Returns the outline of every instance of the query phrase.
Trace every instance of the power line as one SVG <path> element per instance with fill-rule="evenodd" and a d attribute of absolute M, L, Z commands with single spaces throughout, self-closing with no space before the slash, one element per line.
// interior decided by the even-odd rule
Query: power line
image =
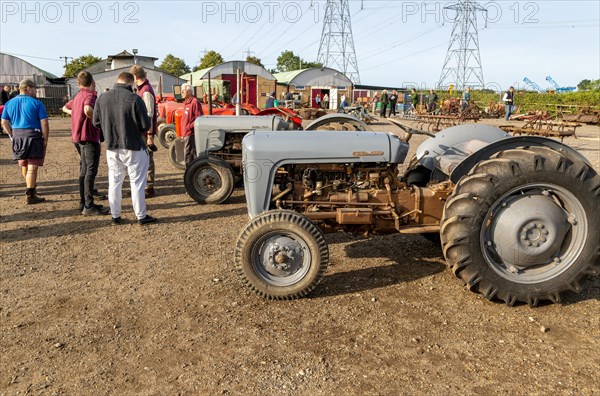
<path fill-rule="evenodd" d="M 13 56 L 17 56 L 29 58 L 47 60 L 59 62 L 62 62 L 62 57 L 58 58 L 60 59 L 53 58 L 49 58 L 41 57 L 30 55 L 13 53 L 9 53 L 5 52 L 5 54 Z"/>

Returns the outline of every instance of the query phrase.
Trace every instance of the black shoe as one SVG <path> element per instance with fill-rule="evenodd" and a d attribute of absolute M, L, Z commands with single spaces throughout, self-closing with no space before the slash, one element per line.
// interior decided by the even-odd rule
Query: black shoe
<path fill-rule="evenodd" d="M 144 225 L 148 224 L 155 223 L 158 221 L 157 218 L 153 217 L 149 215 L 146 215 L 146 217 L 142 219 L 138 220 L 138 222 L 140 225 Z"/>
<path fill-rule="evenodd" d="M 153 187 L 149 187 L 145 189 L 145 197 L 146 199 L 151 198 L 155 196 L 155 191 Z"/>
<path fill-rule="evenodd" d="M 120 225 L 122 224 L 122 220 L 121 217 L 114 218 L 113 216 L 112 221 L 112 225 Z"/>
<path fill-rule="evenodd" d="M 107 199 L 107 195 L 104 194 L 99 192 L 97 189 L 94 189 L 93 194 L 92 192 L 93 197 L 99 200 L 105 200 Z"/>
<path fill-rule="evenodd" d="M 107 215 L 108 215 L 110 211 L 110 207 L 104 207 L 101 205 L 94 205 L 90 208 L 84 208 L 81 215 L 86 216 Z"/>

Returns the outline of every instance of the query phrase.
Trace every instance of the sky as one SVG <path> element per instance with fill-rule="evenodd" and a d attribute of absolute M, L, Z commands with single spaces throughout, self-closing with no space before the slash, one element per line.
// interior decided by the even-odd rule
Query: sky
<path fill-rule="evenodd" d="M 64 61 L 59 57 L 77 57 L 90 53 L 103 58 L 121 51 L 139 49 L 139 55 L 158 57 L 157 66 L 168 53 L 184 59 L 189 66 L 197 65 L 205 51 L 216 50 L 226 61 L 245 59 L 248 53 L 261 59 L 268 69 L 275 68 L 281 51 L 290 50 L 307 61 L 317 61 L 325 11 L 325 0 L 189 1 L 46 1 L 30 2 L 1 0 L 0 5 L 0 51 L 17 56 L 56 75 L 64 74 Z M 488 9 L 487 22 L 484 13 L 478 13 L 478 32 L 482 67 L 486 85 L 503 87 L 524 86 L 523 78 L 528 77 L 544 88 L 549 86 L 545 78 L 550 75 L 562 86 L 574 86 L 584 79 L 600 79 L 600 2 L 596 0 L 512 1 L 479 1 L 479 5 Z M 456 2 L 376 0 L 349 0 L 353 36 L 361 83 L 369 85 L 433 87 L 440 77 L 452 30 L 454 13 L 443 8 Z"/>

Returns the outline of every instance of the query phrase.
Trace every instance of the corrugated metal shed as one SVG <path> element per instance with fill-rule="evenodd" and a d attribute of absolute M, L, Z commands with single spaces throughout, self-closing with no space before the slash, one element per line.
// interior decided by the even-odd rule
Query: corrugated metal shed
<path fill-rule="evenodd" d="M 22 59 L 15 56 L 4 53 L 0 53 L 0 84 L 15 84 L 26 78 L 33 79 L 38 84 L 45 84 L 48 78 L 53 79 L 59 78 L 53 74 L 41 69 Z"/>

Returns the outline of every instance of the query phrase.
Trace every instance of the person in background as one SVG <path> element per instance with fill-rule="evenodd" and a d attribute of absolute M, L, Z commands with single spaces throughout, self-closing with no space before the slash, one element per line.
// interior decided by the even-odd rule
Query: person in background
<path fill-rule="evenodd" d="M 43 166 L 49 137 L 49 125 L 47 112 L 42 102 L 35 98 L 36 94 L 36 85 L 31 79 L 25 79 L 20 82 L 19 87 L 20 94 L 14 98 L 10 99 L 4 108 L 2 115 L 2 127 L 12 140 L 13 160 L 18 160 L 22 175 L 26 183 L 26 204 L 35 204 L 44 202 L 45 198 L 39 197 L 36 191 L 37 183 L 38 167 Z"/>
<path fill-rule="evenodd" d="M 4 105 L 9 101 L 10 97 L 10 86 L 6 85 L 1 92 L 0 97 L 0 105 Z"/>
<path fill-rule="evenodd" d="M 436 92 L 435 93 L 433 89 L 430 89 L 430 92 L 428 96 L 428 109 L 427 109 L 429 113 L 434 113 L 437 108 L 437 103 L 438 105 L 439 98 Z"/>
<path fill-rule="evenodd" d="M 93 125 L 101 129 L 106 139 L 107 145 L 106 153 L 108 166 L 109 188 L 109 202 L 113 225 L 121 224 L 122 200 L 122 185 L 127 172 L 130 182 L 133 208 L 139 224 L 144 225 L 157 222 L 157 219 L 147 214 L 144 190 L 146 186 L 146 175 L 148 170 L 149 156 L 147 149 L 145 133 L 151 128 L 151 121 L 143 99 L 133 92 L 134 76 L 127 72 L 123 72 L 118 75 L 117 81 L 113 88 L 99 97 L 93 112 Z"/>
<path fill-rule="evenodd" d="M 385 118 L 386 118 L 387 104 L 388 106 L 389 100 L 389 96 L 387 92 L 387 90 L 383 90 L 381 96 L 381 101 L 380 99 L 381 105 L 380 117 L 381 116 Z"/>
<path fill-rule="evenodd" d="M 109 208 L 94 203 L 94 191 L 95 179 L 98 172 L 102 138 L 101 131 L 92 124 L 93 111 L 97 97 L 93 76 L 88 71 L 81 71 L 77 77 L 79 91 L 76 96 L 63 107 L 63 111 L 71 116 L 71 131 L 72 140 L 80 156 L 80 173 L 79 177 L 80 209 L 83 216 L 100 215 L 105 215 L 109 214 Z"/>
<path fill-rule="evenodd" d="M 275 96 L 275 92 L 271 92 L 269 96 L 266 101 L 266 106 L 265 106 L 267 109 L 276 107 L 275 103 L 276 101 Z"/>
<path fill-rule="evenodd" d="M 372 106 L 372 113 L 375 114 L 377 107 L 378 101 L 379 103 L 379 96 L 378 92 L 374 92 L 374 94 L 371 102 Z"/>
<path fill-rule="evenodd" d="M 326 110 L 329 109 L 329 97 L 328 93 L 324 93 L 326 94 L 324 95 L 321 104 L 322 102 L 322 108 Z"/>
<path fill-rule="evenodd" d="M 154 184 L 155 180 L 155 171 L 154 152 L 157 151 L 157 147 L 154 143 L 154 137 L 157 133 L 157 119 L 156 98 L 153 88 L 147 78 L 147 74 L 141 65 L 134 65 L 130 68 L 130 72 L 134 77 L 134 81 L 137 87 L 137 93 L 143 100 L 151 120 L 151 126 L 148 131 L 145 132 L 149 156 L 149 163 L 147 175 L 147 183 L 145 189 L 145 198 L 151 198 L 155 196 Z"/>
<path fill-rule="evenodd" d="M 317 94 L 315 98 L 315 100 L 316 108 L 320 108 L 321 106 L 321 98 L 320 94 Z"/>
<path fill-rule="evenodd" d="M 345 107 L 349 106 L 348 105 L 345 94 L 343 94 L 340 99 L 340 105 L 339 107 L 342 111 Z"/>
<path fill-rule="evenodd" d="M 14 98 L 19 95 L 20 91 L 19 87 L 16 86 L 15 85 L 9 95 L 9 100 Z"/>
<path fill-rule="evenodd" d="M 461 102 L 461 111 L 464 111 L 469 107 L 471 99 L 470 88 L 471 87 L 466 87 L 465 91 L 462 93 Z"/>
<path fill-rule="evenodd" d="M 396 110 L 398 98 L 398 95 L 396 89 L 395 91 L 394 89 L 389 97 L 390 107 L 389 117 L 393 116 L 392 115 L 396 116 Z"/>
<path fill-rule="evenodd" d="M 411 91 L 412 103 L 412 107 L 411 109 L 416 115 L 417 111 L 417 107 L 419 103 L 419 96 L 415 88 L 414 87 Z"/>
<path fill-rule="evenodd" d="M 181 87 L 184 109 L 181 120 L 181 127 L 182 131 L 181 134 L 184 140 L 184 159 L 185 165 L 187 168 L 196 156 L 195 138 L 194 131 L 194 125 L 196 118 L 203 115 L 202 106 L 200 102 L 194 95 L 192 85 L 185 83 Z"/>
<path fill-rule="evenodd" d="M 511 86 L 508 91 L 504 93 L 503 99 L 505 106 L 505 114 L 506 112 L 505 119 L 508 121 L 511 115 L 514 111 L 514 91 L 515 93 L 514 87 Z"/>

